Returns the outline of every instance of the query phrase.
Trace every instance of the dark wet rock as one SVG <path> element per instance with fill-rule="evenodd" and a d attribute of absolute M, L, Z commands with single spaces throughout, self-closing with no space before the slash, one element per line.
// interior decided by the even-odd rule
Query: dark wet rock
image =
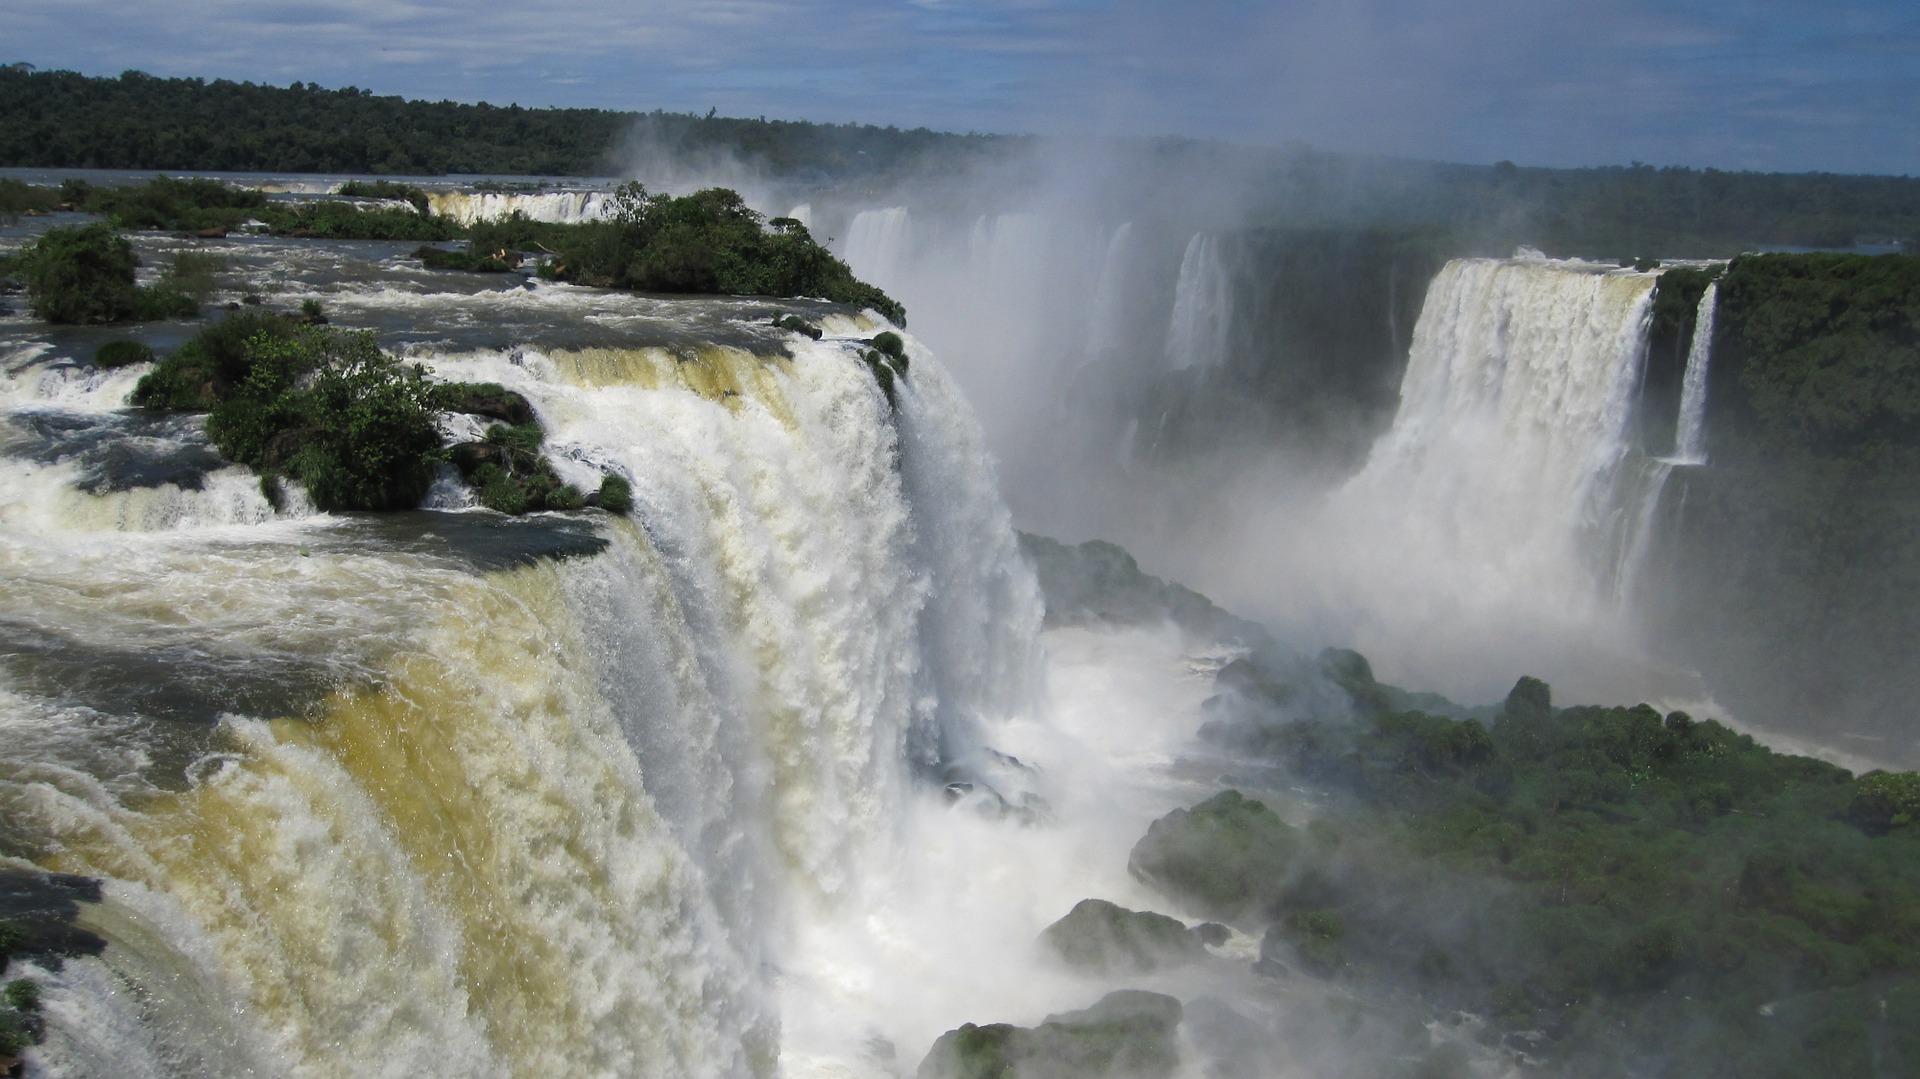
<path fill-rule="evenodd" d="M 1040 939 L 1071 965 L 1099 973 L 1141 973 L 1203 961 L 1207 955 L 1202 937 L 1178 920 L 1160 913 L 1130 910 L 1101 899 L 1086 899 L 1077 904 L 1067 915 L 1044 930 Z"/>
<path fill-rule="evenodd" d="M 522 394 L 492 383 L 447 382 L 436 386 L 436 401 L 444 411 L 476 415 L 499 420 L 515 425 L 533 423 L 535 418 L 531 403 Z"/>
<path fill-rule="evenodd" d="M 303 660 L 273 653 L 221 653 L 184 643 L 145 648 L 115 648 L 87 643 L 20 622 L 0 619 L 0 667 L 14 688 L 58 702 L 89 708 L 102 713 L 210 726 L 226 713 L 265 717 L 303 714 L 332 687 L 333 676 L 320 659 Z"/>
<path fill-rule="evenodd" d="M 83 472 L 76 486 L 87 493 L 97 494 L 172 484 L 186 490 L 201 490 L 206 475 L 227 465 L 205 436 L 200 417 L 132 411 L 100 414 L 29 411 L 16 413 L 9 418 L 18 435 L 7 451 L 45 465 L 74 460 Z"/>
<path fill-rule="evenodd" d="M 819 326 L 792 314 L 774 315 L 771 324 L 781 329 L 801 334 L 817 341 L 823 337 L 823 331 Z"/>
<path fill-rule="evenodd" d="M 1228 613 L 1197 592 L 1142 572 L 1132 556 L 1118 545 L 1096 540 L 1073 546 L 1042 536 L 1021 532 L 1019 539 L 1022 552 L 1033 565 L 1045 599 L 1047 625 L 1116 624 L 1156 624 L 1168 620 L 1199 637 L 1251 647 L 1268 644 L 1270 639 L 1263 627 Z"/>
<path fill-rule="evenodd" d="M 5 957 L 0 959 L 0 966 L 9 958 L 29 958 L 56 969 L 65 957 L 101 954 L 106 942 L 98 935 L 72 924 L 81 912 L 80 903 L 99 903 L 103 897 L 101 881 L 93 878 L 28 869 L 0 868 L 0 926 L 6 927 Z"/>
<path fill-rule="evenodd" d="M 1192 927 L 1192 931 L 1206 947 L 1218 947 L 1223 945 L 1231 938 L 1232 930 L 1227 926 L 1218 922 L 1204 922 Z"/>
<path fill-rule="evenodd" d="M 1037 1028 L 1024 1028 L 1009 1024 L 965 1025 L 940 1036 L 918 1070 L 918 1079 L 1166 1079 L 1178 1068 L 1177 1030 L 1182 1016 L 1181 1002 L 1169 996 L 1137 990 L 1119 990 L 1108 995 L 1088 1009 L 1049 1016 Z"/>
<path fill-rule="evenodd" d="M 1038 771 L 1015 757 L 990 748 L 980 748 L 946 764 L 936 776 L 950 804 L 966 803 L 972 808 L 997 818 L 1010 818 L 1030 824 L 1044 819 L 1050 811 L 1047 801 L 1038 789 Z"/>
<path fill-rule="evenodd" d="M 398 551 L 446 560 L 480 572 L 515 568 L 543 561 L 595 556 L 605 550 L 609 541 L 591 517 L 506 517 L 482 513 L 420 510 L 400 512 L 356 515 L 353 526 L 337 537 L 349 547 L 365 546 L 374 551 Z"/>

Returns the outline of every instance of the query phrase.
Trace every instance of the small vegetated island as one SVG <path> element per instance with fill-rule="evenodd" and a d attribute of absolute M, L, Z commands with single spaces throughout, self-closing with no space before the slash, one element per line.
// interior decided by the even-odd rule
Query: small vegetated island
<path fill-rule="evenodd" d="M 289 203 L 211 181 L 158 177 L 145 184 L 115 188 L 70 181 L 40 203 L 104 216 L 100 223 L 48 230 L 0 268 L 27 292 L 35 317 L 62 323 L 101 323 L 194 316 L 210 291 L 215 256 L 176 254 L 155 286 L 137 287 L 135 251 L 119 230 L 139 227 L 215 235 L 247 225 L 292 238 L 469 241 L 466 251 L 424 247 L 415 253 L 428 267 L 486 272 L 514 270 L 532 259 L 541 278 L 590 286 L 651 292 L 819 298 L 873 310 L 902 326 L 902 305 L 858 278 L 792 218 L 764 219 L 731 190 L 715 188 L 680 197 L 650 193 L 635 182 L 618 188 L 606 219 L 574 225 L 536 222 L 521 216 L 464 226 L 434 214 L 420 189 L 384 181 L 347 183 L 339 194 L 378 202 L 329 200 Z M 151 409 L 208 412 L 207 433 L 222 455 L 257 471 L 269 499 L 280 505 L 284 480 L 298 480 L 319 509 L 394 510 L 418 506 L 442 461 L 455 464 L 485 506 L 511 514 L 596 506 L 622 514 L 631 508 L 630 482 L 611 474 L 591 493 L 562 482 L 541 450 L 545 435 L 526 399 L 498 385 L 436 382 L 423 369 L 382 351 L 369 333 L 334 329 L 310 300 L 299 316 L 241 309 L 211 324 L 142 377 L 129 403 Z M 883 331 L 857 353 L 891 403 L 909 364 L 900 335 Z M 448 447 L 435 420 L 440 412 L 463 412 L 495 420 L 482 441 Z M 118 341 L 101 348 L 96 364 L 116 366 L 155 359 L 139 342 Z M 775 324 L 817 338 L 819 329 L 790 314 Z"/>

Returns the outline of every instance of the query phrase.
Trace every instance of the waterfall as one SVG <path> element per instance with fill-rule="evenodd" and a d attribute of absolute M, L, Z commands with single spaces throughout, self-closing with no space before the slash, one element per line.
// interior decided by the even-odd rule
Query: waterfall
<path fill-rule="evenodd" d="M 516 213 L 535 221 L 574 224 L 601 219 L 612 205 L 609 194 L 601 191 L 481 192 L 437 191 L 427 193 L 431 211 L 464 225 L 507 217 Z"/>
<path fill-rule="evenodd" d="M 1590 643 L 1612 612 L 1610 587 L 1627 552 L 1623 522 L 1636 482 L 1628 420 L 1643 369 L 1655 276 L 1583 263 L 1517 258 L 1455 260 L 1433 279 L 1413 334 L 1398 410 L 1359 474 L 1334 493 L 1314 526 L 1325 606 L 1339 612 L 1363 612 L 1343 630 L 1361 651 L 1412 667 L 1412 677 L 1473 697 L 1490 691 L 1467 672 L 1490 652 L 1517 655 Z M 1552 669 L 1562 657 L 1541 655 L 1529 669 Z M 1496 633 L 1506 642 L 1490 646 L 1485 633 Z M 1499 677 L 1513 678 L 1506 659 Z"/>
<path fill-rule="evenodd" d="M 1090 357 L 1101 358 L 1121 353 L 1127 343 L 1126 322 L 1130 278 L 1137 273 L 1141 255 L 1134 237 L 1134 224 L 1126 221 L 1115 230 L 1105 247 L 1094 289 L 1087 329 L 1087 351 Z"/>
<path fill-rule="evenodd" d="M 1192 237 L 1183 255 L 1176 288 L 1175 301 L 1166 337 L 1166 359 L 1170 370 L 1217 367 L 1228 359 L 1232 311 L 1232 279 L 1222 254 L 1220 238 L 1200 232 Z"/>
<path fill-rule="evenodd" d="M 780 1050 L 778 970 L 793 925 L 845 907 L 863 879 L 896 859 L 902 810 L 921 771 L 976 750 L 1039 692 L 1039 601 L 991 473 L 981 431 L 936 360 L 911 339 L 912 373 L 890 405 L 852 350 L 877 327 L 830 314 L 825 341 L 795 340 L 785 358 L 720 346 L 417 353 L 441 377 L 504 383 L 533 402 L 558 471 L 573 480 L 616 471 L 633 481 L 633 520 L 549 517 L 509 523 L 482 512 L 388 519 L 224 509 L 246 476 L 210 463 L 153 487 L 144 471 L 97 484 L 76 430 L 171 461 L 205 446 L 198 422 L 151 430 L 116 408 L 132 376 L 59 375 L 65 361 L 32 355 L 9 364 L 1 477 L 0 724 L 14 749 L 0 766 L 0 800 L 13 844 L 42 868 L 104 879 L 106 900 L 81 915 L 108 949 L 45 974 L 50 1034 L 35 1055 L 49 1074 L 771 1076 Z M 161 492 L 194 512 L 135 513 L 93 506 Z M 570 558 L 516 556 L 514 543 L 560 543 Z M 435 298 L 484 312 L 487 296 Z M 383 290 L 357 303 L 417 303 Z"/>
<path fill-rule="evenodd" d="M 854 217 L 840 255 L 858 277 L 884 289 L 895 287 L 908 254 L 907 248 L 911 235 L 911 220 L 907 207 L 898 206 L 877 210 L 863 210 Z"/>
<path fill-rule="evenodd" d="M 1709 283 L 1699 301 L 1694 329 L 1685 365 L 1674 455 L 1677 463 L 1691 465 L 1706 464 L 1704 440 L 1707 386 L 1717 302 L 1717 283 Z"/>

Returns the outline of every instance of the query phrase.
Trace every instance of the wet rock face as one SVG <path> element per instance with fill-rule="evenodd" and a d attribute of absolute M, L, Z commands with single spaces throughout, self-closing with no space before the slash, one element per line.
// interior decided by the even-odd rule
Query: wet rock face
<path fill-rule="evenodd" d="M 1205 944 L 1199 930 L 1191 929 L 1177 919 L 1157 913 L 1132 911 L 1102 899 L 1086 899 L 1077 904 L 1070 913 L 1043 931 L 1041 940 L 1071 965 L 1098 973 L 1142 973 L 1199 962 L 1206 957 Z"/>
<path fill-rule="evenodd" d="M 1177 1033 L 1183 1006 L 1173 997 L 1137 990 L 1121 990 L 1109 994 L 1088 1009 L 1048 1016 L 1039 1026 L 1030 1029 L 1002 1023 L 983 1026 L 965 1024 L 938 1039 L 918 1070 L 918 1079 L 1167 1079 L 1178 1066 Z"/>

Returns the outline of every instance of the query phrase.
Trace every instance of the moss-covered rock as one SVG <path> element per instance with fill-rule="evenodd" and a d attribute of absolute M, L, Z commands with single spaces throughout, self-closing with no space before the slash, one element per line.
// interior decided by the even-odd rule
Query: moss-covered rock
<path fill-rule="evenodd" d="M 1135 989 L 1112 992 L 1088 1009 L 1050 1016 L 1034 1029 L 1002 1024 L 979 1026 L 968 1023 L 938 1039 L 918 1070 L 918 1079 L 1166 1079 L 1178 1068 L 1177 1030 L 1183 1011 L 1178 999 Z"/>
<path fill-rule="evenodd" d="M 1071 965 L 1099 973 L 1141 973 L 1194 963 L 1207 957 L 1201 936 L 1178 920 L 1155 912 L 1136 912 L 1101 899 L 1086 899 L 1077 904 L 1068 914 L 1042 932 L 1041 940 Z"/>
<path fill-rule="evenodd" d="M 535 415 L 531 404 L 524 395 L 493 383 L 444 382 L 436 384 L 435 391 L 436 404 L 444 411 L 476 415 L 499 420 L 511 425 L 523 425 L 535 423 Z"/>
<path fill-rule="evenodd" d="M 1177 810 L 1154 822 L 1132 851 L 1128 867 L 1134 875 L 1211 916 L 1231 922 L 1261 915 L 1279 895 L 1300 842 L 1298 833 L 1267 806 L 1229 789 L 1188 810 Z"/>

